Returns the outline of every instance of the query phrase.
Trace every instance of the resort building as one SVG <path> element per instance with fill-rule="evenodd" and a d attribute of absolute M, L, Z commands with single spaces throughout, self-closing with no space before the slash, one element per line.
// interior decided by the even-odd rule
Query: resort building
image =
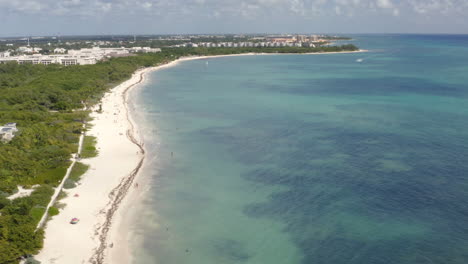
<path fill-rule="evenodd" d="M 64 54 L 68 51 L 66 49 L 62 48 L 56 48 L 55 50 L 54 48 L 54 53 L 59 54 Z"/>
<path fill-rule="evenodd" d="M 38 52 L 42 51 L 42 48 L 35 47 L 23 46 L 21 47 L 20 47 L 15 51 L 22 53 L 40 53 Z"/>
<path fill-rule="evenodd" d="M 31 47 L 22 46 L 22 47 L 17 48 L 16 51 L 22 53 L 31 53 L 33 52 L 33 48 Z"/>
<path fill-rule="evenodd" d="M 80 56 L 58 55 L 22 55 L 24 56 L 19 56 L 4 58 L 0 58 L 0 63 L 16 62 L 19 64 L 41 64 L 45 65 L 56 64 L 60 64 L 65 66 L 74 65 L 80 65 L 95 64 L 98 60 L 94 57 Z"/>
<path fill-rule="evenodd" d="M 161 49 L 159 48 L 142 47 L 132 47 L 134 48 L 130 48 L 130 51 L 134 53 L 142 52 L 143 53 L 152 53 L 161 52 Z"/>
<path fill-rule="evenodd" d="M 304 42 L 308 41 L 308 40 L 307 36 L 303 35 L 297 35 L 296 37 L 296 41 L 299 42 Z"/>
<path fill-rule="evenodd" d="M 216 47 L 236 48 L 243 47 L 317 47 L 313 43 L 308 40 L 305 36 L 298 37 L 298 38 L 307 40 L 305 41 L 297 41 L 293 38 L 274 38 L 275 41 L 261 42 L 223 42 L 219 43 L 203 42 L 197 44 L 191 43 L 180 44 L 171 46 L 172 47 L 209 47 L 207 48 Z"/>
<path fill-rule="evenodd" d="M 128 56 L 132 53 L 139 52 L 149 53 L 150 52 L 161 52 L 161 49 L 147 47 L 127 48 L 105 48 L 93 47 L 95 48 L 76 50 L 69 50 L 68 54 L 58 55 L 42 55 L 38 54 L 30 55 L 25 55 L 10 57 L 12 56 L 0 56 L 0 63 L 16 62 L 19 64 L 44 64 L 42 65 L 58 64 L 66 66 L 75 65 L 84 65 L 95 64 L 99 61 L 106 58 Z M 67 49 L 55 49 L 53 53 L 65 53 Z M 30 49 L 21 49 L 27 51 Z"/>
<path fill-rule="evenodd" d="M 0 58 L 5 58 L 10 57 L 11 53 L 12 52 L 6 51 L 4 52 L 0 52 Z"/>

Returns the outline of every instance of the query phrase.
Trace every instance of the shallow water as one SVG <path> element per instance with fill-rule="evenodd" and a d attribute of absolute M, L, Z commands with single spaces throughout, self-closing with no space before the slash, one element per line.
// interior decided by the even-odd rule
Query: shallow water
<path fill-rule="evenodd" d="M 186 62 L 151 74 L 150 80 L 140 91 L 136 105 L 140 116 L 146 122 L 142 125 L 149 156 L 144 175 L 150 179 L 149 192 L 136 211 L 132 229 L 136 230 L 132 245 L 136 263 L 184 264 L 229 263 L 269 264 L 412 263 L 468 263 L 468 61 L 468 36 L 384 35 L 355 36 L 357 45 L 372 52 L 354 54 L 253 56 L 218 58 Z"/>

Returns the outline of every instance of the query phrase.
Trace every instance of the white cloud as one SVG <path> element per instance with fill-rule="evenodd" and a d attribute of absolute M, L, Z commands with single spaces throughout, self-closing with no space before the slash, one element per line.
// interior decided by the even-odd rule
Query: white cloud
<path fill-rule="evenodd" d="M 143 2 L 145 3 L 141 3 L 140 5 L 143 9 L 148 10 L 150 10 L 152 8 L 153 4 L 150 2 Z"/>
<path fill-rule="evenodd" d="M 46 12 L 58 16 L 74 15 L 81 16 L 94 16 L 104 13 L 117 15 L 126 14 L 130 11 L 141 12 L 159 13 L 163 15 L 189 15 L 219 17 L 230 16 L 234 17 L 239 16 L 252 18 L 258 16 L 270 15 L 281 16 L 285 15 L 314 16 L 327 16 L 358 15 L 367 12 L 379 12 L 384 15 L 392 16 L 400 16 L 400 10 L 405 10 L 405 14 L 410 11 L 417 15 L 437 14 L 446 15 L 468 13 L 468 0 L 236 0 L 112 0 L 0 0 L 0 14 L 9 12 L 31 14 Z"/>
<path fill-rule="evenodd" d="M 44 4 L 39 1 L 30 0 L 24 1 L 10 1 L 6 0 L 4 1 L 0 1 L 0 7 L 3 6 L 9 7 L 11 9 L 18 12 L 27 13 L 36 13 L 40 12 L 45 8 Z"/>
<path fill-rule="evenodd" d="M 305 9 L 303 1 L 297 0 L 292 0 L 290 10 L 294 13 L 302 15 L 305 15 Z"/>
<path fill-rule="evenodd" d="M 100 11 L 104 12 L 108 12 L 112 10 L 112 3 L 108 2 L 101 2 L 99 1 L 95 3 L 95 5 L 98 9 Z"/>
<path fill-rule="evenodd" d="M 467 7 L 467 2 L 462 0 L 410 0 L 409 2 L 415 12 L 421 14 L 432 13 L 434 12 L 444 14 L 450 12 L 451 10 L 462 9 Z"/>
<path fill-rule="evenodd" d="M 335 6 L 335 12 L 337 15 L 341 15 L 342 13 L 341 7 L 339 6 Z"/>
<path fill-rule="evenodd" d="M 393 2 L 392 4 L 391 0 L 377 0 L 376 3 L 377 6 L 381 8 L 392 8 L 393 6 Z"/>

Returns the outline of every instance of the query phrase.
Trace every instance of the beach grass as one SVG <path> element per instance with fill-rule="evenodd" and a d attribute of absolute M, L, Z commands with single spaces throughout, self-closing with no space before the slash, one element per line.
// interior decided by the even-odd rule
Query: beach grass
<path fill-rule="evenodd" d="M 84 175 L 89 168 L 90 166 L 86 164 L 80 162 L 76 162 L 71 171 L 70 174 L 69 178 L 66 181 L 64 185 L 64 188 L 67 189 L 71 189 L 76 187 L 76 183 L 79 181 L 80 181 L 82 175 Z"/>
<path fill-rule="evenodd" d="M 30 212 L 30 216 L 34 219 L 34 222 L 39 222 L 45 212 L 46 209 L 42 206 L 39 206 L 32 208 Z"/>
<path fill-rule="evenodd" d="M 52 169 L 50 169 L 44 172 L 37 175 L 31 183 L 32 184 L 50 184 L 54 186 L 57 186 L 62 179 L 66 172 L 67 168 L 69 162 L 67 162 L 65 166 Z"/>
<path fill-rule="evenodd" d="M 66 192 L 62 191 L 61 191 L 57 198 L 57 201 L 54 206 L 55 207 L 59 209 L 61 209 L 65 208 L 66 204 L 65 203 L 61 203 L 60 201 L 68 196 Z"/>
<path fill-rule="evenodd" d="M 70 174 L 69 179 L 73 180 L 74 181 L 79 181 L 82 175 L 88 170 L 90 166 L 86 164 L 80 162 L 76 162 Z"/>
<path fill-rule="evenodd" d="M 59 209 L 56 207 L 53 206 L 49 208 L 48 213 L 49 217 L 52 217 L 59 214 Z"/>
<path fill-rule="evenodd" d="M 97 152 L 96 145 L 97 141 L 96 137 L 90 136 L 85 136 L 84 139 L 83 143 L 83 147 L 80 156 L 83 158 L 92 158 L 97 156 L 98 154 L 98 150 Z"/>

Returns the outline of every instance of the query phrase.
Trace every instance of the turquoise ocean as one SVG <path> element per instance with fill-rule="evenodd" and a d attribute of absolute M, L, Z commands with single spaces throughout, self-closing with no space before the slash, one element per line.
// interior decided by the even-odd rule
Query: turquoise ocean
<path fill-rule="evenodd" d="M 350 54 L 241 56 L 188 61 L 150 74 L 148 82 L 134 93 L 134 105 L 148 152 L 147 162 L 141 176 L 145 180 L 146 194 L 131 211 L 132 249 L 135 264 L 410 264 L 417 263 L 468 264 L 468 35 L 356 35 L 351 42 L 370 52 Z"/>

